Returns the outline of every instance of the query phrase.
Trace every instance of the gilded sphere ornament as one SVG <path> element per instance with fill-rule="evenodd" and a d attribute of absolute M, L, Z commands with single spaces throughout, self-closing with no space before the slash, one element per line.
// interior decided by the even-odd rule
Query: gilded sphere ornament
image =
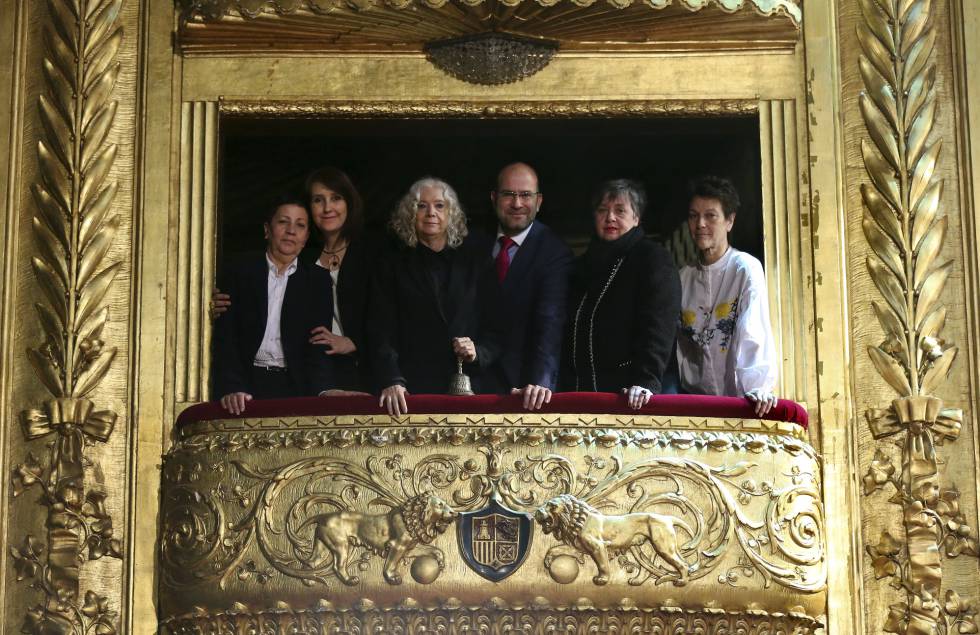
<path fill-rule="evenodd" d="M 422 555 L 413 560 L 410 571 L 412 576 L 415 581 L 421 584 L 429 584 L 435 581 L 441 570 L 440 566 L 436 558 L 430 555 Z"/>
<path fill-rule="evenodd" d="M 551 563 L 548 569 L 552 579 L 560 584 L 570 584 L 577 578 L 579 571 L 579 563 L 575 558 L 569 555 L 562 555 L 555 558 Z"/>

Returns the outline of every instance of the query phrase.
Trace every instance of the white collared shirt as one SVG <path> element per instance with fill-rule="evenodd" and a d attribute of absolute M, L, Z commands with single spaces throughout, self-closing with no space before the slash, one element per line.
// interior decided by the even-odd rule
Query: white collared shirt
<path fill-rule="evenodd" d="M 283 274 L 279 274 L 277 266 L 266 253 L 265 257 L 268 265 L 267 290 L 267 315 L 265 331 L 260 345 L 254 359 L 254 365 L 262 367 L 287 367 L 281 338 L 281 314 L 284 297 L 289 277 L 297 270 L 297 259 L 290 263 Z"/>
<path fill-rule="evenodd" d="M 332 280 L 333 317 L 332 320 L 331 331 L 334 335 L 343 336 L 344 334 L 343 327 L 341 321 L 339 307 L 338 289 L 339 275 L 339 268 L 331 270 L 322 265 L 318 259 L 315 264 L 328 272 Z"/>
<path fill-rule="evenodd" d="M 740 396 L 754 389 L 773 390 L 776 384 L 778 360 L 770 322 L 765 274 L 761 263 L 750 255 L 730 247 L 717 262 L 706 266 L 698 264 L 685 266 L 679 271 L 682 290 L 682 308 L 677 338 L 677 352 L 681 383 L 684 390 L 696 394 Z"/>
<path fill-rule="evenodd" d="M 510 237 L 513 242 L 508 249 L 509 260 L 512 262 L 517 251 L 527 237 L 533 225 L 533 220 L 526 229 L 514 236 Z M 496 259 L 501 247 L 500 241 L 500 237 L 505 235 L 498 225 L 497 239 L 492 250 L 492 258 Z"/>

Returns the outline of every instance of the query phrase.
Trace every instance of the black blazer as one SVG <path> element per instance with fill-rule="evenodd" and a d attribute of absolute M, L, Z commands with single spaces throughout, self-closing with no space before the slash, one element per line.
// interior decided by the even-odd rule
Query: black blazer
<path fill-rule="evenodd" d="M 224 275 L 220 288 L 230 294 L 233 301 L 228 310 L 217 318 L 214 325 L 214 395 L 221 396 L 234 392 L 252 392 L 251 368 L 265 331 L 268 307 L 268 265 L 264 254 L 250 257 Z M 280 319 L 281 336 L 288 373 L 297 390 L 296 396 L 314 395 L 333 387 L 331 358 L 324 353 L 326 347 L 310 345 L 308 341 L 310 330 L 319 324 L 329 324 L 332 316 L 332 281 L 325 270 L 298 262 L 297 270 L 288 278 Z"/>
<path fill-rule="evenodd" d="M 535 221 L 522 245 L 517 251 L 502 284 L 498 282 L 494 266 L 488 267 L 481 286 L 482 301 L 485 307 L 484 343 L 493 362 L 484 372 L 483 388 L 485 392 L 508 393 L 511 388 L 534 384 L 554 390 L 558 381 L 563 328 L 565 320 L 569 273 L 572 261 L 572 252 L 552 230 L 539 221 Z M 488 239 L 484 247 L 488 257 L 492 254 L 493 239 Z"/>
<path fill-rule="evenodd" d="M 429 262 L 431 255 L 421 252 L 426 247 L 402 248 L 390 254 L 378 265 L 371 289 L 370 313 L 368 317 L 368 340 L 377 388 L 382 389 L 395 384 L 403 384 L 410 393 L 444 394 L 448 391 L 450 375 L 456 371 L 456 359 L 452 349 L 451 338 L 466 336 L 478 341 L 477 289 L 481 274 L 488 264 L 485 255 L 466 242 L 459 249 L 448 249 L 441 257 L 448 257 L 448 282 L 445 295 L 440 298 Z M 467 365 L 467 372 L 476 386 L 478 369 L 477 365 Z"/>
<path fill-rule="evenodd" d="M 377 242 L 362 233 L 350 242 L 339 270 L 337 284 L 337 294 L 341 325 L 345 336 L 353 341 L 358 351 L 352 354 L 331 356 L 334 363 L 335 382 L 338 388 L 350 390 L 370 390 L 372 385 L 366 326 L 370 295 L 369 290 L 379 253 Z M 332 320 L 323 325 L 330 329 Z"/>
<path fill-rule="evenodd" d="M 661 380 L 674 346 L 681 294 L 679 276 L 669 253 L 660 245 L 644 238 L 641 228 L 636 228 L 611 244 L 594 241 L 587 252 L 574 265 L 569 301 L 569 311 L 563 367 L 563 390 L 614 392 L 635 385 L 647 388 L 657 395 L 661 392 Z"/>

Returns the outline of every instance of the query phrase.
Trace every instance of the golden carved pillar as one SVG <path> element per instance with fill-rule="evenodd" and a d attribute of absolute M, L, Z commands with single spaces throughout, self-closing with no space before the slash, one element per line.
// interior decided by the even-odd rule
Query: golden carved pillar
<path fill-rule="evenodd" d="M 131 428 L 134 423 L 130 358 L 136 316 L 132 308 L 133 248 L 137 110 L 139 3 L 120 0 L 54 0 L 3 4 L 1 46 L 15 62 L 3 76 L 5 103 L 0 128 L 10 149 L 4 165 L 2 369 L 3 493 L 3 632 L 60 633 L 130 632 L 123 607 L 130 581 L 126 565 L 129 553 Z"/>
<path fill-rule="evenodd" d="M 179 406 L 200 402 L 207 397 L 210 333 L 207 311 L 209 295 L 214 283 L 214 265 L 216 208 L 218 133 L 218 104 L 214 102 L 187 102 L 181 105 L 180 140 L 180 184 L 178 242 L 177 348 L 175 382 L 175 400 Z"/>
<path fill-rule="evenodd" d="M 861 550 L 853 554 L 862 560 L 864 633 L 977 633 L 976 604 L 965 601 L 978 595 L 977 551 L 975 393 L 971 368 L 976 366 L 975 277 L 969 274 L 977 245 L 972 237 L 970 202 L 962 195 L 972 176 L 964 156 L 958 124 L 966 114 L 957 100 L 956 41 L 958 2 L 915 0 L 838 2 L 843 143 L 842 156 L 846 219 L 854 413 L 859 459 L 854 467 L 861 481 Z"/>

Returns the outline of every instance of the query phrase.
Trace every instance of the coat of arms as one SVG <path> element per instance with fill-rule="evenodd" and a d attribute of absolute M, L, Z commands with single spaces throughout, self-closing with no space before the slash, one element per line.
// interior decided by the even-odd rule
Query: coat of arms
<path fill-rule="evenodd" d="M 508 509 L 493 499 L 488 506 L 478 511 L 461 514 L 457 525 L 458 540 L 461 553 L 465 562 L 482 577 L 495 582 L 502 580 L 515 571 L 523 562 L 529 550 L 533 528 L 531 516 Z"/>

